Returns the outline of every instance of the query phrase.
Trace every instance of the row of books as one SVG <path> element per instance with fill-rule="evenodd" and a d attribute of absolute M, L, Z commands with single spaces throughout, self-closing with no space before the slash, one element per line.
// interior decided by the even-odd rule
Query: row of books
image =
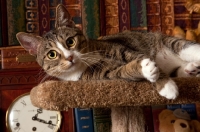
<path fill-rule="evenodd" d="M 88 108 L 72 108 L 74 109 L 70 109 L 70 111 L 73 111 L 73 115 L 75 117 L 70 117 L 69 120 L 70 121 L 74 123 L 72 124 L 71 122 L 71 128 L 72 126 L 74 127 L 73 131 L 69 131 L 72 132 L 110 132 L 111 130 L 111 110 L 108 108 L 94 108 L 96 109 Z M 73 118 L 73 120 L 71 119 Z"/>
<path fill-rule="evenodd" d="M 111 130 L 112 125 L 111 120 L 111 109 L 105 108 L 95 108 L 91 109 L 91 108 L 86 109 L 74 108 L 75 126 L 76 130 L 76 132 L 110 132 Z M 176 110 L 177 109 L 182 109 L 186 111 L 190 116 L 191 120 L 196 120 L 200 121 L 200 103 L 196 103 L 192 104 L 179 104 L 161 105 L 143 106 L 143 111 L 145 119 L 145 131 L 148 132 L 159 132 L 159 115 L 163 110 L 168 109 L 172 111 Z"/>
<path fill-rule="evenodd" d="M 161 31 L 166 34 L 172 35 L 173 29 L 175 25 L 177 25 L 184 29 L 196 28 L 200 19 L 200 14 L 196 13 L 190 13 L 185 6 L 187 4 L 187 0 L 44 0 L 1 0 L 1 12 L 0 43 L 1 46 L 9 46 L 18 45 L 18 43 L 15 36 L 17 32 L 24 31 L 24 32 L 35 33 L 41 35 L 53 28 L 55 23 L 55 9 L 58 4 L 64 4 L 67 8 L 72 17 L 75 22 L 77 27 L 81 28 L 86 35 L 90 38 L 97 38 L 101 36 L 112 34 L 126 30 Z M 194 2 L 200 2 L 200 0 L 194 0 Z"/>

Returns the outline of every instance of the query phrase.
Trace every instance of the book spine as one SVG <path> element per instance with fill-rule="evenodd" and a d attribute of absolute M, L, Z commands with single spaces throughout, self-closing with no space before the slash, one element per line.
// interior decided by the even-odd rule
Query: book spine
<path fill-rule="evenodd" d="M 200 21 L 200 14 L 198 13 L 193 12 L 191 15 L 192 15 L 191 18 L 192 16 L 191 21 L 191 28 L 194 29 L 198 28 L 198 25 Z"/>
<path fill-rule="evenodd" d="M 55 24 L 56 12 L 56 7 L 57 5 L 62 3 L 62 0 L 49 0 L 49 15 L 50 19 L 49 23 L 50 29 L 51 30 L 55 28 Z"/>
<path fill-rule="evenodd" d="M 99 37 L 100 35 L 100 9 L 99 2 L 101 1 L 97 0 L 89 1 L 84 0 L 82 6 L 82 24 L 84 28 L 83 27 L 83 31 L 88 37 L 89 38 L 95 39 Z"/>
<path fill-rule="evenodd" d="M 101 36 L 105 36 L 106 34 L 106 15 L 105 4 L 105 0 L 100 0 L 100 34 Z"/>
<path fill-rule="evenodd" d="M 129 4 L 130 6 L 129 0 L 119 0 L 118 2 L 119 16 L 119 31 L 121 32 L 125 30 L 130 30 L 130 11 L 129 6 L 130 8 Z"/>
<path fill-rule="evenodd" d="M 36 58 L 33 56 L 29 55 L 29 53 L 22 48 L 8 48 L 6 49 L 1 49 L 1 57 L 2 65 L 2 69 L 6 69 L 23 68 L 40 68 L 40 67 L 36 61 Z"/>
<path fill-rule="evenodd" d="M 84 28 L 82 26 L 82 13 L 81 15 L 82 11 L 82 0 L 63 0 L 63 3 L 66 7 L 68 11 L 72 18 L 72 19 L 75 23 L 76 27 L 80 28 L 80 29 Z"/>
<path fill-rule="evenodd" d="M 187 9 L 185 8 L 186 0 L 174 0 L 174 19 L 175 25 L 179 26 L 180 27 L 184 30 L 192 29 L 190 28 L 192 27 L 191 20 L 191 15 Z"/>
<path fill-rule="evenodd" d="M 104 6 L 105 10 L 105 18 L 106 26 L 105 24 L 106 30 L 105 28 L 106 32 L 106 35 L 109 35 L 114 34 L 119 32 L 119 22 L 118 7 L 118 0 L 105 0 Z"/>
<path fill-rule="evenodd" d="M 11 46 L 15 45 L 19 45 L 19 44 L 16 38 L 16 33 L 24 31 L 24 33 L 26 29 L 25 24 L 25 12 L 24 8 L 25 6 L 25 2 L 22 0 L 9 0 L 5 1 L 7 2 L 7 15 L 8 31 L 8 45 Z"/>
<path fill-rule="evenodd" d="M 197 120 L 200 121 L 200 103 L 195 103 L 196 108 Z"/>
<path fill-rule="evenodd" d="M 160 15 L 161 17 L 160 7 L 161 9 L 160 4 L 160 0 L 148 0 L 146 5 L 147 11 L 147 25 L 148 31 L 154 32 L 157 31 L 161 31 L 161 19 Z"/>
<path fill-rule="evenodd" d="M 193 1 L 190 0 L 186 0 L 185 2 L 185 6 L 187 10 L 191 10 L 189 9 L 193 7 L 193 12 L 191 12 L 189 11 L 191 15 L 191 29 L 196 29 L 198 26 L 198 24 L 200 20 L 200 14 L 194 11 L 194 10 L 196 6 L 196 11 L 198 7 L 199 8 L 198 6 L 200 2 L 200 0 L 191 0 Z"/>
<path fill-rule="evenodd" d="M 93 118 L 94 128 L 94 132 L 110 132 L 111 130 L 111 110 L 108 108 L 93 108 Z"/>
<path fill-rule="evenodd" d="M 162 33 L 169 35 L 173 35 L 174 23 L 174 0 L 161 0 L 161 25 Z"/>
<path fill-rule="evenodd" d="M 181 107 L 181 105 L 179 104 L 169 104 L 171 105 L 167 105 L 167 109 L 174 111 L 174 110 L 182 108 Z"/>
<path fill-rule="evenodd" d="M 26 32 L 30 33 L 39 34 L 39 22 L 38 7 L 38 0 L 25 0 L 25 7 L 26 11 L 25 9 L 26 15 Z"/>
<path fill-rule="evenodd" d="M 197 119 L 196 105 L 197 104 L 181 104 L 181 108 L 187 111 L 190 116 L 192 120 Z"/>
<path fill-rule="evenodd" d="M 154 132 L 160 132 L 159 129 L 159 115 L 162 111 L 163 110 L 167 108 L 167 106 L 165 105 L 153 105 L 152 108 L 153 124 L 154 126 Z"/>
<path fill-rule="evenodd" d="M 145 132 L 154 132 L 154 126 L 152 121 L 153 121 L 152 111 L 152 107 L 150 106 L 145 106 L 144 105 L 143 110 L 145 121 Z"/>
<path fill-rule="evenodd" d="M 38 0 L 38 5 L 40 5 L 39 8 L 39 25 L 40 35 L 42 35 L 49 31 L 50 30 L 49 21 L 50 21 L 49 14 L 49 0 Z"/>
<path fill-rule="evenodd" d="M 146 14 L 147 16 L 146 11 L 146 0 L 130 0 L 130 16 L 131 26 L 131 30 L 143 31 L 147 31 L 147 19 Z"/>
<path fill-rule="evenodd" d="M 83 109 L 81 108 L 74 108 L 76 127 L 77 132 L 94 132 L 93 120 L 92 109 L 90 108 Z"/>
<path fill-rule="evenodd" d="M 8 26 L 7 19 L 7 4 L 5 0 L 1 0 L 0 7 L 1 5 L 1 23 L 2 33 L 3 31 L 2 36 L 2 46 L 8 46 L 8 28 L 7 24 Z"/>

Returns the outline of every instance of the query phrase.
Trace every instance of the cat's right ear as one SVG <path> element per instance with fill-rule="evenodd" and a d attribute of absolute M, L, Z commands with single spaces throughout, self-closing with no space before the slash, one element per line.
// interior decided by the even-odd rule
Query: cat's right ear
<path fill-rule="evenodd" d="M 71 27 L 75 27 L 75 24 L 66 8 L 65 7 L 64 5 L 60 4 L 59 4 L 56 9 L 56 17 L 55 28 L 62 27 L 62 26 Z"/>
<path fill-rule="evenodd" d="M 29 52 L 29 54 L 34 55 L 34 57 L 37 53 L 37 49 L 40 44 L 41 44 L 42 38 L 42 37 L 30 34 L 28 33 L 20 32 L 16 34 L 17 39 L 23 48 Z"/>

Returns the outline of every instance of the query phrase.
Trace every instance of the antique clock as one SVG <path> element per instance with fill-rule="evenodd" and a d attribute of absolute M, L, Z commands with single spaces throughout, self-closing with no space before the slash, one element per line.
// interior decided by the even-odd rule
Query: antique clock
<path fill-rule="evenodd" d="M 25 93 L 18 97 L 12 102 L 7 111 L 6 116 L 6 124 L 9 130 L 12 131 L 20 132 L 21 131 L 30 131 L 35 132 L 33 131 L 40 132 L 56 132 L 60 129 L 61 121 L 61 113 L 57 111 L 52 111 L 46 110 L 33 106 L 31 102 L 29 93 Z"/>

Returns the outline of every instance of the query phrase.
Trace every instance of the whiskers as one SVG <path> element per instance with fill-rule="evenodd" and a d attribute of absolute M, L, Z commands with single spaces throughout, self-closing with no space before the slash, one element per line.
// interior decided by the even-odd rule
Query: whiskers
<path fill-rule="evenodd" d="M 106 60 L 106 55 L 104 50 L 97 50 L 99 51 L 86 52 L 88 53 L 81 54 L 80 58 L 83 63 L 88 66 L 91 70 L 92 71 L 94 72 L 95 70 L 95 68 L 97 68 L 101 70 L 109 67 L 106 66 L 111 65 L 110 61 L 107 58 Z"/>

